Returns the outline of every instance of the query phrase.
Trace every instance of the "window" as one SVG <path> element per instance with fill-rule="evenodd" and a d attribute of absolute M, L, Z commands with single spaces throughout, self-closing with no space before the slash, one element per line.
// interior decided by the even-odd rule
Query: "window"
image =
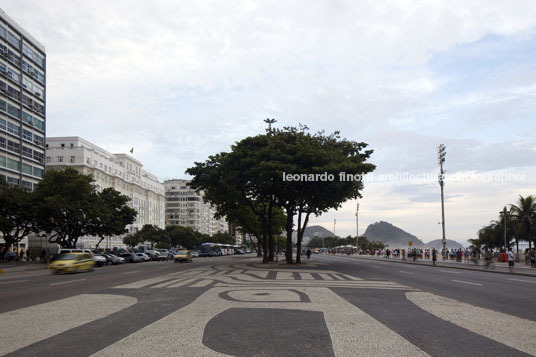
<path fill-rule="evenodd" d="M 51 162 L 51 157 L 49 156 L 46 157 L 46 162 L 49 163 Z"/>
<path fill-rule="evenodd" d="M 37 177 L 42 178 L 43 174 L 43 169 L 35 167 L 33 167 L 33 175 Z"/>
<path fill-rule="evenodd" d="M 43 163 L 44 154 L 43 153 L 36 150 L 33 151 L 33 156 L 34 160 L 36 160 L 42 163 Z"/>
<path fill-rule="evenodd" d="M 90 165 L 91 161 L 89 157 L 86 159 L 87 166 L 88 165 Z"/>
<path fill-rule="evenodd" d="M 11 115 L 19 119 L 20 119 L 20 109 L 10 104 L 7 105 L 8 108 L 7 113 Z"/>
<path fill-rule="evenodd" d="M 14 170 L 19 171 L 20 167 L 20 163 L 18 160 L 10 159 L 12 158 L 7 158 L 7 168 L 10 169 Z"/>
<path fill-rule="evenodd" d="M 22 132 L 23 130 L 23 139 L 28 141 L 31 142 L 32 142 L 32 138 L 33 138 L 32 132 L 28 131 L 30 130 L 23 129 Z"/>
<path fill-rule="evenodd" d="M 8 140 L 7 143 L 7 149 L 15 153 L 20 153 L 20 144 L 12 141 L 10 140 Z"/>
<path fill-rule="evenodd" d="M 7 122 L 7 129 L 8 133 L 10 133 L 14 135 L 19 136 L 20 134 L 20 130 L 19 126 L 10 122 Z"/>
<path fill-rule="evenodd" d="M 70 159 L 70 163 L 75 163 L 75 156 L 71 156 Z"/>
<path fill-rule="evenodd" d="M 31 175 L 33 174 L 32 166 L 24 163 L 22 163 L 22 172 L 26 174 Z"/>
<path fill-rule="evenodd" d="M 33 139 L 34 144 L 35 144 L 42 147 L 43 145 L 44 147 L 44 139 L 43 137 L 36 134 L 33 134 Z"/>
<path fill-rule="evenodd" d="M 31 191 L 32 189 L 33 191 L 33 183 L 23 180 L 22 183 L 23 187 Z"/>
<path fill-rule="evenodd" d="M 6 147 L 6 139 L 2 137 L 0 137 L 0 148 L 1 148 L 5 149 Z"/>
<path fill-rule="evenodd" d="M 63 156 L 57 156 L 57 162 L 63 162 Z"/>
<path fill-rule="evenodd" d="M 19 49 L 20 44 L 18 39 L 10 32 L 8 30 L 7 37 L 7 41 L 13 46 L 18 49 Z"/>
<path fill-rule="evenodd" d="M 32 159 L 33 157 L 33 151 L 32 149 L 25 146 L 22 146 L 22 155 L 28 158 Z"/>

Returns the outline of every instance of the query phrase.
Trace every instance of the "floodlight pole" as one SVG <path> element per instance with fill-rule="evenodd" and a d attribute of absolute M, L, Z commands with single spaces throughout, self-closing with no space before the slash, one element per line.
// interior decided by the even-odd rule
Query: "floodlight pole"
<path fill-rule="evenodd" d="M 446 149 L 445 145 L 441 144 L 438 148 L 438 158 L 440 166 L 439 183 L 441 190 L 441 205 L 442 223 L 441 221 L 442 227 L 442 247 L 445 252 L 446 248 L 445 225 L 444 202 L 444 173 L 443 164 L 445 161 Z"/>
<path fill-rule="evenodd" d="M 359 234 L 358 236 L 359 231 L 358 218 L 359 206 L 360 206 L 358 201 L 356 204 L 356 214 L 355 212 L 356 220 L 356 248 L 358 245 L 358 240 Z"/>

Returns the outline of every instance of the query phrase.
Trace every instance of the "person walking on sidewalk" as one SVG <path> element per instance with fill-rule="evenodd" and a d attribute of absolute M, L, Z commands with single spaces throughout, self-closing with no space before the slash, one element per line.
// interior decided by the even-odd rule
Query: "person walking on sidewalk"
<path fill-rule="evenodd" d="M 532 248 L 531 253 L 530 251 L 530 256 L 531 268 L 536 268 L 536 248 Z"/>
<path fill-rule="evenodd" d="M 515 266 L 514 259 L 514 255 L 511 247 L 510 249 L 509 247 L 508 252 L 508 256 L 507 254 L 508 260 L 508 264 L 509 272 L 512 273 L 514 272 L 514 264 Z"/>
<path fill-rule="evenodd" d="M 437 265 L 436 264 L 437 256 L 437 251 L 434 247 L 432 250 L 432 258 L 433 266 Z"/>
<path fill-rule="evenodd" d="M 309 249 L 306 251 L 307 258 L 309 261 L 311 254 L 311 249 Z"/>

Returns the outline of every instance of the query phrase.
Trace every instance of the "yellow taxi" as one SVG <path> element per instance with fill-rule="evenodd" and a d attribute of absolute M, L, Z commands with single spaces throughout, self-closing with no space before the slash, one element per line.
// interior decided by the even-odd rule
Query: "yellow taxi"
<path fill-rule="evenodd" d="M 179 250 L 181 251 L 177 251 L 174 255 L 174 258 L 175 262 L 192 262 L 192 255 L 190 250 Z"/>
<path fill-rule="evenodd" d="M 73 272 L 90 271 L 94 268 L 95 262 L 92 256 L 88 253 L 73 252 L 71 253 L 65 253 L 61 254 L 50 264 L 50 268 L 52 269 L 54 273 L 69 272 Z"/>

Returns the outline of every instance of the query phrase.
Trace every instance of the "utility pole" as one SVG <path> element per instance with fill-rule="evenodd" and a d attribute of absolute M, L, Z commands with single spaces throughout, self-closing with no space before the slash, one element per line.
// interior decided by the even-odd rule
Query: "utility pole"
<path fill-rule="evenodd" d="M 508 214 L 506 206 L 503 209 L 504 228 L 504 240 L 505 252 L 507 252 L 507 224 L 506 220 L 507 218 L 507 214 Z"/>
<path fill-rule="evenodd" d="M 444 203 L 444 173 L 443 164 L 445 161 L 446 152 L 446 148 L 444 144 L 440 144 L 438 148 L 438 159 L 440 167 L 439 183 L 441 190 L 441 205 L 442 223 L 441 221 L 442 227 L 442 244 L 443 250 L 446 250 L 445 224 Z"/>

